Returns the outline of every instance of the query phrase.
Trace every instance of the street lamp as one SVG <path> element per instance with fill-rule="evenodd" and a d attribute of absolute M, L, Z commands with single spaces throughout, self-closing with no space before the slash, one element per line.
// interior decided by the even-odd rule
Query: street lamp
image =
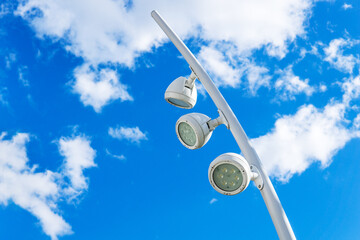
<path fill-rule="evenodd" d="M 211 119 L 207 116 L 203 114 L 199 113 L 190 113 L 179 118 L 176 124 L 175 130 L 178 137 L 181 143 L 186 147 L 190 149 L 196 149 L 200 148 L 205 145 L 210 138 L 212 134 L 212 130 L 209 126 L 208 122 L 209 123 Z"/>
<path fill-rule="evenodd" d="M 250 180 L 254 180 L 258 177 L 258 173 L 252 172 L 248 163 L 245 158 L 238 154 L 232 153 L 225 153 L 216 158 L 210 165 L 208 172 L 209 180 L 214 189 L 220 193 L 226 195 L 234 195 L 239 193 L 245 190 L 249 186 Z"/>
<path fill-rule="evenodd" d="M 184 77 L 180 77 L 176 79 L 170 84 L 165 93 L 165 100 L 171 104 L 178 107 L 188 109 L 193 108 L 196 103 L 197 97 L 197 92 L 195 84 L 194 85 L 196 76 L 192 73 L 188 79 Z"/>
<path fill-rule="evenodd" d="M 153 18 L 183 56 L 190 66 L 192 72 L 189 79 L 180 77 L 171 84 L 166 91 L 165 98 L 171 104 L 181 108 L 189 109 L 195 106 L 196 100 L 195 86 L 194 82 L 196 78 L 200 81 L 208 93 L 218 109 L 219 115 L 217 119 L 211 120 L 206 116 L 198 113 L 185 115 L 179 119 L 176 125 L 176 131 L 179 139 L 184 146 L 190 149 L 196 149 L 202 147 L 209 139 L 213 130 L 220 124 L 225 124 L 231 132 L 237 143 L 244 157 L 238 154 L 231 153 L 223 154 L 218 157 L 210 164 L 209 171 L 209 179 L 212 186 L 219 192 L 226 195 L 233 195 L 242 192 L 249 184 L 250 180 L 253 180 L 260 191 L 272 219 L 278 235 L 281 240 L 296 239 L 288 219 L 272 184 L 256 152 L 250 143 L 244 131 L 235 115 L 225 100 L 220 92 L 201 65 L 191 52 L 177 35 L 167 24 L 156 11 L 152 11 L 151 14 Z"/>
<path fill-rule="evenodd" d="M 213 120 L 207 116 L 203 114 L 199 113 L 192 113 L 181 116 L 178 120 L 175 128 L 178 138 L 183 145 L 191 150 L 200 148 L 206 144 L 210 138 L 214 129 L 218 126 L 222 124 L 228 125 L 225 118 L 222 114 L 217 118 Z"/>

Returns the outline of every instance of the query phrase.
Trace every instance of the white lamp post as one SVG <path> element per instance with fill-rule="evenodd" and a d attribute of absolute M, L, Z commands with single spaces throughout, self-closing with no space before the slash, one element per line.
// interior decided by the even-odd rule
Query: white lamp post
<path fill-rule="evenodd" d="M 201 82 L 213 101 L 217 107 L 219 112 L 219 118 L 212 120 L 202 114 L 195 113 L 186 115 L 179 119 L 176 125 L 176 132 L 182 144 L 191 149 L 195 149 L 201 147 L 207 142 L 216 126 L 224 123 L 232 133 L 245 158 L 237 154 L 229 153 L 221 155 L 212 162 L 209 168 L 209 179 L 212 186 L 219 192 L 226 195 L 233 195 L 243 191 L 248 185 L 250 180 L 253 180 L 261 193 L 276 229 L 278 235 L 281 240 L 296 239 L 288 219 L 272 184 L 262 165 L 257 153 L 251 145 L 244 131 L 235 115 L 209 76 L 198 61 L 182 41 L 176 34 L 167 24 L 155 10 L 150 13 L 154 19 L 180 52 L 191 67 L 192 73 L 188 79 L 181 77 L 175 80 L 168 88 L 165 94 L 165 99 L 170 103 L 178 107 L 190 109 L 195 105 L 197 96 L 194 82 L 196 78 Z"/>

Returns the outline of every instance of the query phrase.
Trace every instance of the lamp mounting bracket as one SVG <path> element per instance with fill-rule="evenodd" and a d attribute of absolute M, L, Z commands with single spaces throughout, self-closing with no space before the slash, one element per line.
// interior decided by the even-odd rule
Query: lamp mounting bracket
<path fill-rule="evenodd" d="M 253 174 L 253 175 L 251 180 L 253 180 L 256 186 L 259 190 L 262 190 L 264 186 L 264 182 L 260 173 L 257 167 L 253 165 L 250 165 L 250 169 Z"/>
<path fill-rule="evenodd" d="M 195 83 L 196 78 L 198 78 L 196 74 L 194 72 L 190 66 L 191 71 L 192 70 L 190 75 L 185 84 L 185 86 L 191 89 L 192 89 Z"/>
<path fill-rule="evenodd" d="M 227 120 L 221 110 L 218 110 L 219 116 L 218 118 L 211 120 L 208 122 L 209 129 L 212 131 L 213 130 L 218 126 L 222 124 L 224 124 L 227 128 L 228 129 L 229 129 L 229 125 Z"/>

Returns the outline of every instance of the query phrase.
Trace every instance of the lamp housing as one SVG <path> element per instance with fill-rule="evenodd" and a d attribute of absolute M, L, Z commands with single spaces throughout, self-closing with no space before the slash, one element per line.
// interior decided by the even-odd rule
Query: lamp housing
<path fill-rule="evenodd" d="M 214 160 L 211 163 L 208 170 L 208 175 L 210 183 L 215 190 L 220 193 L 226 195 L 234 195 L 239 193 L 245 190 L 248 186 L 251 180 L 254 176 L 252 172 L 248 163 L 243 156 L 233 153 L 226 153 L 219 156 Z"/>
<path fill-rule="evenodd" d="M 211 119 L 207 116 L 203 114 L 199 113 L 192 113 L 181 116 L 176 123 L 176 132 L 177 136 L 182 144 L 186 147 L 190 149 L 196 149 L 200 148 L 206 144 L 212 135 L 212 131 L 209 127 L 208 123 Z"/>
<path fill-rule="evenodd" d="M 176 79 L 167 87 L 165 94 L 165 100 L 171 104 L 178 107 L 186 109 L 190 109 L 194 107 L 196 103 L 197 99 L 197 91 L 196 86 L 194 83 L 194 79 L 189 78 L 189 80 L 184 77 L 180 77 Z"/>

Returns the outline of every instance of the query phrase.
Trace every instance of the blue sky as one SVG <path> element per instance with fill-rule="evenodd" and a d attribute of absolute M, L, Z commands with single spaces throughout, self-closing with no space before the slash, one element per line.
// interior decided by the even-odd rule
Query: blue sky
<path fill-rule="evenodd" d="M 217 85 L 241 123 L 268 172 L 298 239 L 353 239 L 359 235 L 360 209 L 359 170 L 360 142 L 360 29 L 359 24 L 360 6 L 358 1 L 263 0 L 257 1 L 192 1 L 136 0 L 130 1 L 98 0 L 84 1 L 32 0 L 14 1 L 2 0 L 0 6 L 0 239 L 224 239 L 233 238 L 276 239 L 277 235 L 260 193 L 252 184 L 240 195 L 224 197 L 212 188 L 207 178 L 209 163 L 218 156 L 227 152 L 241 153 L 230 132 L 223 126 L 217 128 L 204 148 L 192 151 L 183 147 L 176 137 L 175 124 L 179 117 L 190 112 L 203 113 L 213 118 L 217 117 L 217 109 L 198 81 L 199 94 L 196 106 L 190 110 L 178 109 L 166 103 L 163 93 L 174 78 L 191 74 L 188 65 L 150 16 L 151 10 L 157 9 L 194 53 Z"/>

